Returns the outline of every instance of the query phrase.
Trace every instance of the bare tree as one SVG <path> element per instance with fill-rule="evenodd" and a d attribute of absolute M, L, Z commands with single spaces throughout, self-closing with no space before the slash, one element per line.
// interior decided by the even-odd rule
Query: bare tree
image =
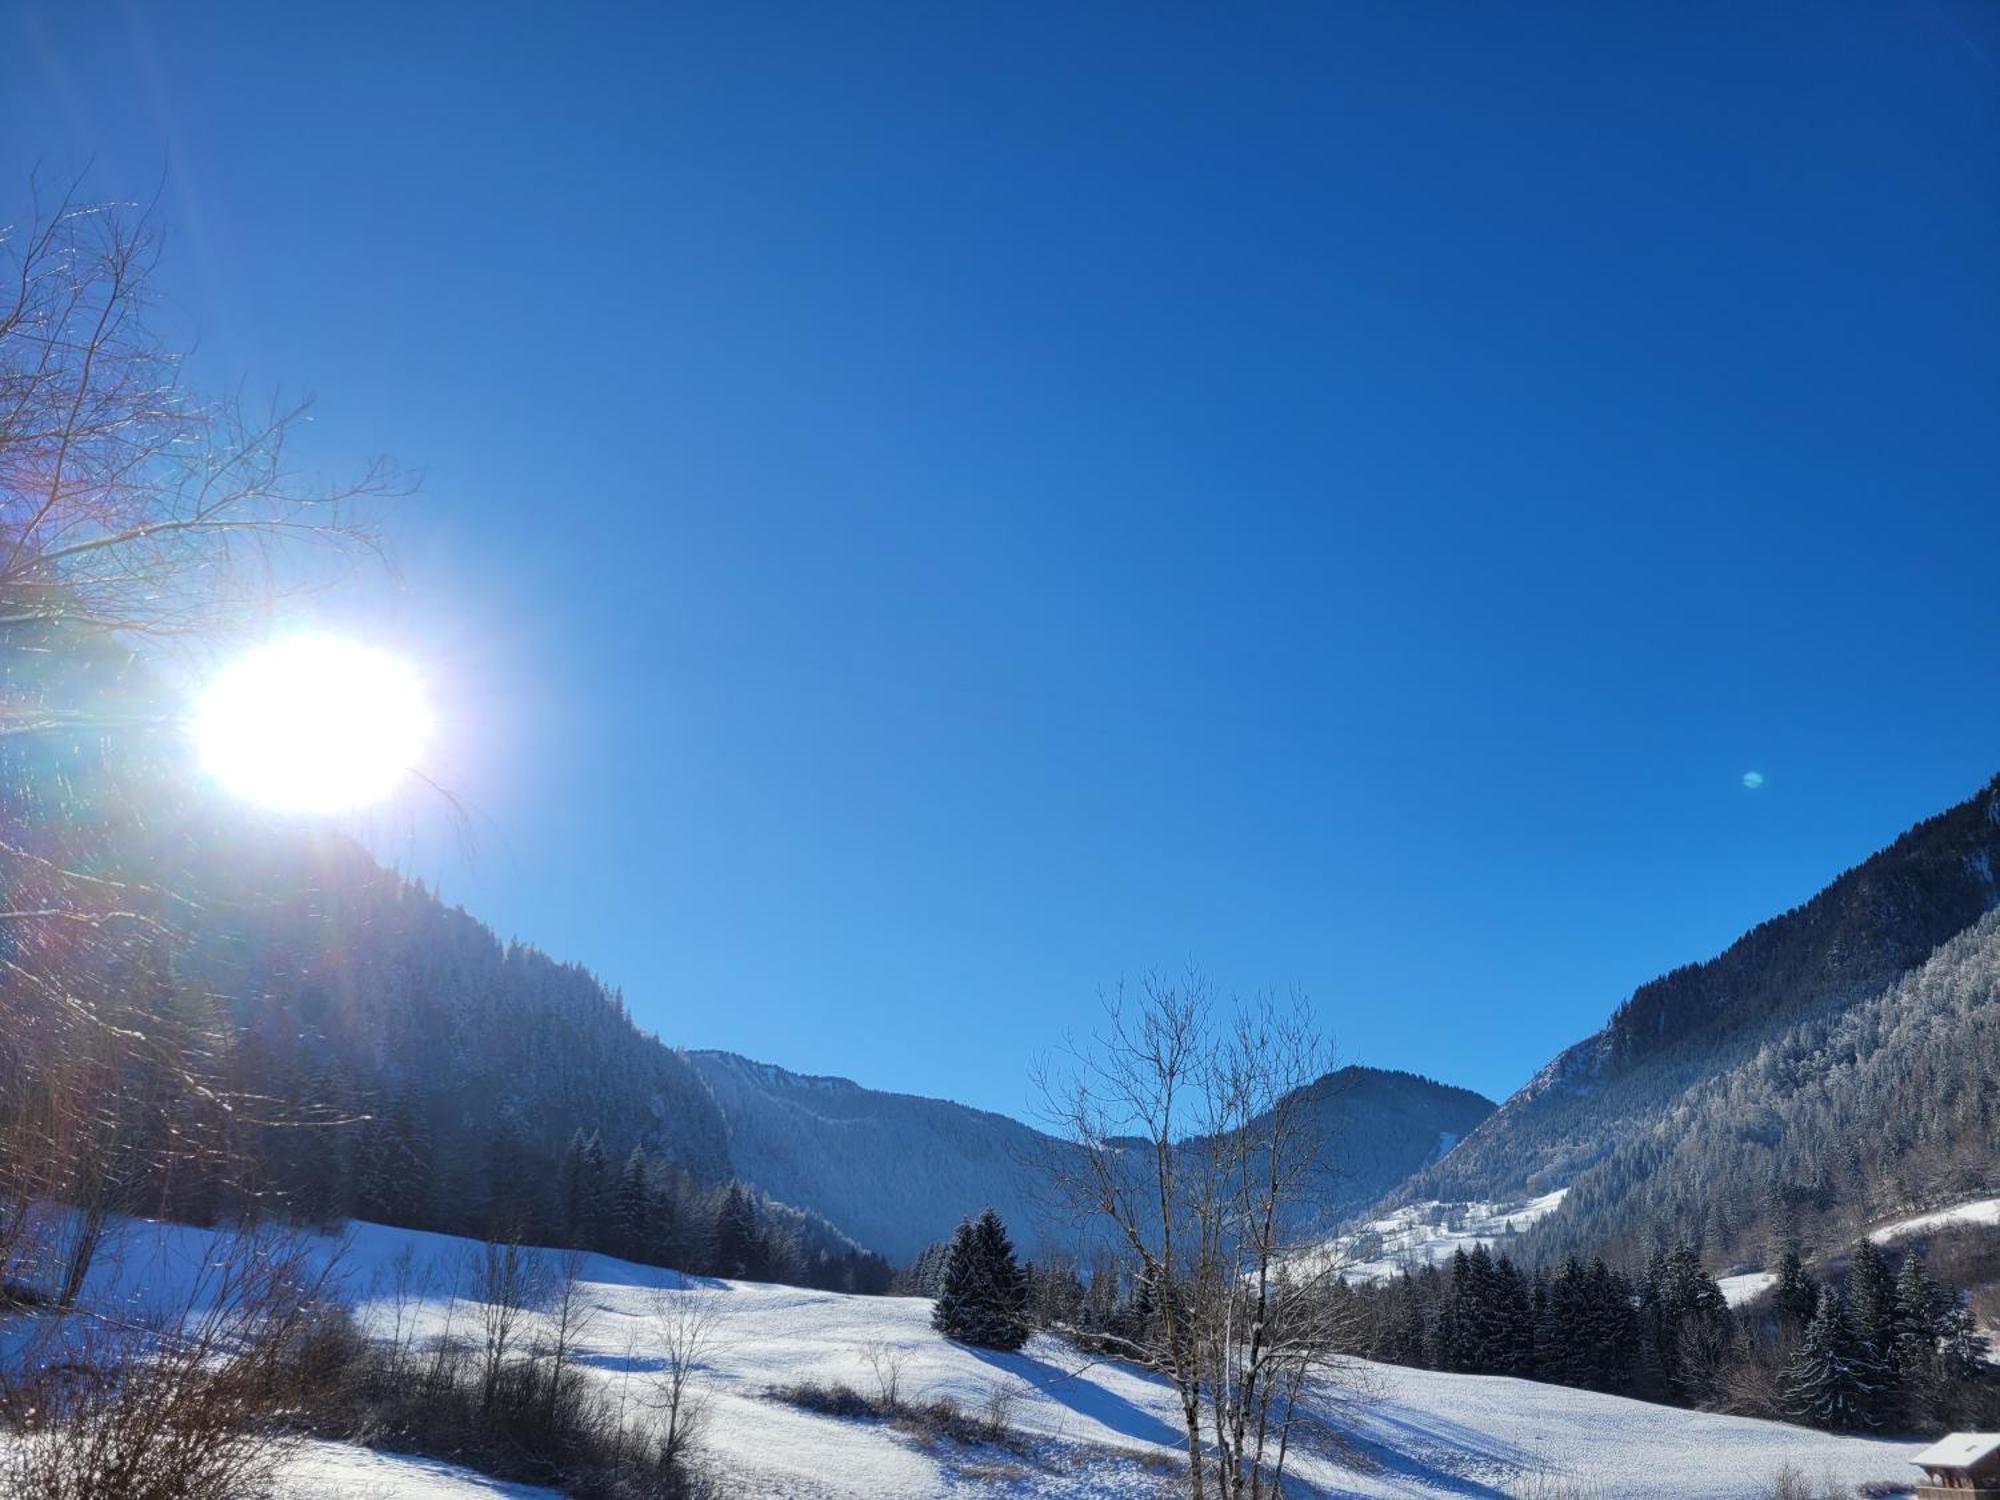
<path fill-rule="evenodd" d="M 1155 1327 L 1105 1340 L 1113 1349 L 1165 1375 L 1182 1410 L 1191 1497 L 1201 1500 L 1211 1483 L 1223 1500 L 1277 1493 L 1307 1385 L 1324 1380 L 1338 1368 L 1337 1302 L 1327 1291 L 1340 1269 L 1313 1210 L 1328 1154 L 1307 1088 L 1331 1068 L 1332 1052 L 1301 996 L 1222 1007 L 1199 974 L 1174 982 L 1150 977 L 1135 999 L 1120 992 L 1109 1003 L 1107 1028 L 1090 1046 L 1070 1048 L 1067 1068 L 1041 1070 L 1044 1117 L 1065 1147 L 1051 1156 L 1055 1183 L 1074 1209 L 1110 1231 L 1151 1301 Z"/>
<path fill-rule="evenodd" d="M 652 1298 L 652 1340 L 660 1361 L 647 1404 L 656 1417 L 658 1466 L 669 1475 L 683 1475 L 706 1416 L 705 1371 L 722 1344 L 721 1295 L 684 1288 L 660 1288 Z"/>
<path fill-rule="evenodd" d="M 116 204 L 89 204 L 67 196 L 0 232 L 0 627 L 11 641 L 48 640 L 52 628 L 125 637 L 206 634 L 246 623 L 281 589 L 323 581 L 324 562 L 373 544 L 356 506 L 402 487 L 395 473 L 379 462 L 353 482 L 328 487 L 308 480 L 289 465 L 286 442 L 308 415 L 304 403 L 254 413 L 237 401 L 206 398 L 187 386 L 184 359 L 152 322 L 159 239 L 144 216 Z M 74 709 L 45 704 L 39 713 L 11 705 L 0 734 L 44 730 L 74 721 Z"/>
<path fill-rule="evenodd" d="M 1199 1343 L 1192 1320 L 1195 1282 L 1203 1272 L 1202 1225 L 1189 1211 L 1182 1140 L 1193 1131 L 1210 1040 L 1207 1029 L 1208 991 L 1197 975 L 1179 986 L 1149 977 L 1135 1005 L 1120 991 L 1108 1005 L 1108 1028 L 1092 1051 L 1071 1051 L 1072 1069 L 1062 1076 L 1045 1070 L 1039 1080 L 1045 1117 L 1054 1135 L 1077 1149 L 1055 1154 L 1051 1170 L 1059 1190 L 1081 1215 L 1104 1220 L 1127 1254 L 1154 1303 L 1158 1325 L 1156 1336 L 1115 1340 L 1121 1352 L 1167 1377 L 1181 1407 L 1193 1500 L 1203 1496 L 1202 1383 Z"/>
<path fill-rule="evenodd" d="M 158 239 L 145 216 L 121 205 L 39 200 L 31 187 L 28 214 L 0 228 L 0 894 L 0 1276 L 54 1280 L 65 1304 L 81 1289 L 106 1220 L 123 1209 L 134 1182 L 159 1183 L 176 1171 L 228 1172 L 231 1133 L 263 1117 L 282 1124 L 270 1101 L 228 1096 L 215 1075 L 216 1026 L 167 1027 L 133 1000 L 164 976 L 186 908 L 182 897 L 122 867 L 145 810 L 106 792 L 143 780 L 144 755 L 121 757 L 115 777 L 100 746 L 113 739 L 138 747 L 179 722 L 139 649 L 204 650 L 264 617 L 286 591 L 321 587 L 376 550 L 365 509 L 403 486 L 387 466 L 375 464 L 351 484 L 313 484 L 287 458 L 288 439 L 308 416 L 303 404 L 253 411 L 237 400 L 205 398 L 185 380 L 185 358 L 156 321 Z M 29 1233 L 34 1203 L 72 1203 L 82 1214 L 57 1263 L 22 1264 L 47 1250 Z M 97 792 L 71 804 L 80 771 Z"/>
<path fill-rule="evenodd" d="M 498 1399 L 502 1380 L 528 1320 L 542 1295 L 543 1281 L 535 1256 L 517 1241 L 487 1241 L 469 1253 L 470 1300 L 474 1303 L 480 1334 L 479 1388 L 482 1408 L 490 1411 Z"/>
<path fill-rule="evenodd" d="M 597 1310 L 585 1289 L 582 1275 L 587 1259 L 585 1251 L 570 1249 L 560 1252 L 551 1273 L 536 1352 L 545 1366 L 544 1409 L 551 1419 L 575 1378 L 574 1363 L 576 1351 L 596 1319 Z"/>

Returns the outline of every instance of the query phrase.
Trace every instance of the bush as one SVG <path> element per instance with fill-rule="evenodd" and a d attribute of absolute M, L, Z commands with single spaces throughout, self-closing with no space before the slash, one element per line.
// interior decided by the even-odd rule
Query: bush
<path fill-rule="evenodd" d="M 297 1244 L 245 1236 L 201 1270 L 178 1307 L 139 1325 L 102 1322 L 80 1313 L 44 1313 L 34 1320 L 16 1375 L 0 1392 L 0 1409 L 17 1414 L 18 1440 L 0 1447 L 0 1493 L 46 1500 L 247 1500 L 265 1494 L 287 1451 L 287 1381 L 279 1378 L 317 1314 L 318 1282 Z"/>
<path fill-rule="evenodd" d="M 686 1500 L 708 1493 L 706 1481 L 687 1462 L 663 1462 L 657 1442 L 644 1430 L 633 1430 L 606 1410 L 579 1371 L 527 1354 L 495 1366 L 489 1363 L 486 1344 L 443 1336 L 420 1346 L 399 1347 L 368 1339 L 344 1308 L 325 1313 L 297 1344 L 283 1374 L 284 1390 L 301 1426 L 314 1434 L 463 1464 L 495 1479 L 558 1486 L 578 1500 Z"/>
<path fill-rule="evenodd" d="M 1796 1466 L 1788 1464 L 1782 1466 L 1773 1477 L 1772 1486 L 1768 1493 L 1768 1500 L 1853 1500 L 1853 1492 L 1827 1475 L 1817 1486 Z M 1892 1493 L 1904 1493 L 1899 1489 Z"/>
<path fill-rule="evenodd" d="M 768 1388 L 765 1393 L 768 1397 L 819 1415 L 845 1419 L 886 1417 L 899 1408 L 869 1397 L 845 1382 L 807 1382 Z"/>

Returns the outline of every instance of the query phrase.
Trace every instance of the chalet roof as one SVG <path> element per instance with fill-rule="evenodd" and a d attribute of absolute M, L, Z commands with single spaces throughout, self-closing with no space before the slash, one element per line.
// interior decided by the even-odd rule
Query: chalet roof
<path fill-rule="evenodd" d="M 1916 1465 L 1940 1468 L 1960 1468 L 1972 1466 L 2000 1452 L 2000 1433 L 1952 1433 L 1920 1452 L 1911 1461 Z"/>

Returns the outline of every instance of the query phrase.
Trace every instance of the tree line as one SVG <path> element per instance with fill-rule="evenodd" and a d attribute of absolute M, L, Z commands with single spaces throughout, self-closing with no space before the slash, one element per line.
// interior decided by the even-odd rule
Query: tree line
<path fill-rule="evenodd" d="M 1864 1239 L 1852 1248 L 1844 1274 L 1820 1281 L 1792 1249 L 1783 1254 L 1769 1294 L 1734 1310 L 1690 1244 L 1655 1252 L 1635 1274 L 1573 1255 L 1554 1268 L 1527 1268 L 1482 1243 L 1387 1282 L 1334 1292 L 1355 1305 L 1353 1353 L 1392 1363 L 1473 1374 L 1508 1375 L 1680 1405 L 1787 1419 L 1833 1430 L 1935 1432 L 2000 1416 L 2000 1399 L 1964 1296 L 1941 1287 L 1912 1249 L 1893 1270 L 1883 1249 Z"/>

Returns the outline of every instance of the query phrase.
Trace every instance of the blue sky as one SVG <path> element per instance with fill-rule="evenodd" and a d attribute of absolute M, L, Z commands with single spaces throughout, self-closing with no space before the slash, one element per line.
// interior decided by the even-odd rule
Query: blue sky
<path fill-rule="evenodd" d="M 333 470 L 385 450 L 427 474 L 394 523 L 403 583 L 329 608 L 424 662 L 445 709 L 435 769 L 478 813 L 469 851 L 423 808 L 369 830 L 383 848 L 498 928 L 595 967 L 666 1039 L 1022 1113 L 1027 1065 L 1121 976 L 1197 961 L 1223 986 L 1306 988 L 1352 1061 L 1415 1069 L 1502 1095 L 1662 968 L 1704 956 L 2000 770 L 2000 26 L 1983 6 L 1936 4 L 1089 6 L 0 6 L 0 183 L 14 205 L 28 169 L 159 204 L 170 325 L 197 338 L 204 378 L 317 394 L 309 457 Z"/>

